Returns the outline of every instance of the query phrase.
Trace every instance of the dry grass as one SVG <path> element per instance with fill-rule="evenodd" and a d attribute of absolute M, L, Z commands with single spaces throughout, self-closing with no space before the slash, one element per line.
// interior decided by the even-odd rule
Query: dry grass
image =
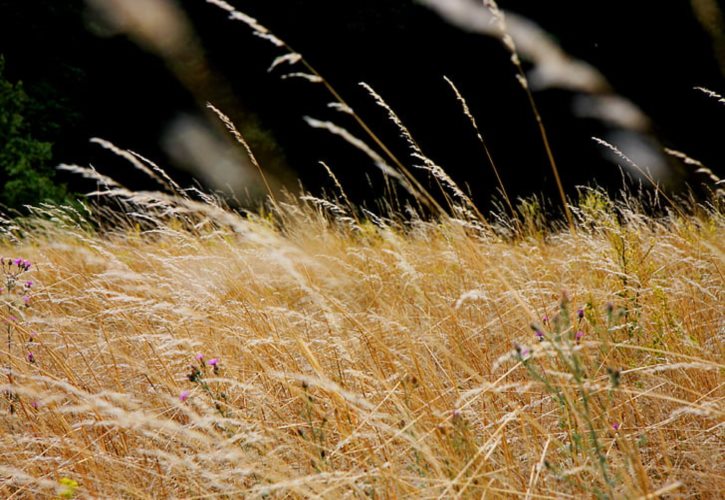
<path fill-rule="evenodd" d="M 535 217 L 523 222 L 528 234 L 514 239 L 500 237 L 501 228 L 474 228 L 460 220 L 398 222 L 340 215 L 350 209 L 333 204 L 280 203 L 274 216 L 245 218 L 188 200 L 138 195 L 128 222 L 100 235 L 56 213 L 53 224 L 35 219 L 8 230 L 0 254 L 29 259 L 34 267 L 20 276 L 12 294 L 3 283 L 3 316 L 11 343 L 2 347 L 4 395 L 0 404 L 0 496 L 4 498 L 83 497 L 355 497 L 654 498 L 658 496 L 716 498 L 725 490 L 723 432 L 723 214 L 718 210 L 655 220 L 622 202 L 616 206 L 597 193 L 588 193 L 574 210 L 578 231 L 538 231 Z M 23 308 L 15 293 L 24 279 L 34 280 L 29 307 Z"/>
<path fill-rule="evenodd" d="M 386 218 L 352 206 L 330 169 L 339 197 L 321 199 L 308 195 L 286 202 L 271 196 L 271 214 L 239 216 L 202 193 L 183 190 L 146 159 L 101 142 L 175 194 L 133 193 L 91 169 L 62 167 L 95 180 L 121 210 L 96 212 L 90 225 L 73 209 L 38 208 L 28 221 L 2 220 L 0 318 L 3 327 L 0 415 L 0 497 L 5 498 L 210 498 L 214 497 L 537 498 L 716 498 L 725 490 L 723 380 L 723 261 L 725 226 L 720 195 L 709 207 L 670 208 L 666 217 L 648 217 L 631 196 L 615 203 L 597 191 L 585 191 L 577 206 L 567 206 L 570 230 L 545 228 L 546 220 L 535 202 L 523 203 L 516 209 L 506 196 L 508 214 L 486 220 L 452 179 L 426 156 L 383 98 L 365 87 L 398 128 L 419 167 L 429 172 L 441 192 L 431 195 L 309 63 L 267 29 L 221 0 L 206 0 L 286 52 L 273 63 L 299 65 L 305 71 L 286 74 L 324 85 L 335 101 L 331 106 L 352 116 L 375 148 L 333 123 L 307 119 L 366 152 L 386 176 Z M 425 221 L 395 195 L 398 183 L 433 220 Z M 253 158 L 250 148 L 222 113 L 213 108 Z M 6 257 L 31 260 L 30 270 Z M 475 129 L 475 120 L 456 92 Z"/>

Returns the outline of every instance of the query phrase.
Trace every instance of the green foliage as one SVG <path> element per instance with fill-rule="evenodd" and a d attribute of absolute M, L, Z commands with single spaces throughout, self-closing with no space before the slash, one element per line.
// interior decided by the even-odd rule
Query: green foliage
<path fill-rule="evenodd" d="M 36 139 L 32 133 L 32 127 L 25 117 L 28 111 L 34 104 L 32 98 L 27 95 L 21 83 L 12 83 L 4 78 L 4 58 L 0 57 L 0 180 L 2 187 L 0 194 L 0 203 L 14 209 L 18 209 L 27 204 L 34 205 L 43 202 L 61 203 L 69 197 L 65 187 L 54 182 L 54 172 L 47 166 L 52 157 L 52 144 Z"/>

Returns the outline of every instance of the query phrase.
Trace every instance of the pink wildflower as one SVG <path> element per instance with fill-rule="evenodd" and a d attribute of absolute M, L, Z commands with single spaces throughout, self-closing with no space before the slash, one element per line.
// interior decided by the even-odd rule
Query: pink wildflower
<path fill-rule="evenodd" d="M 515 349 L 518 354 L 521 358 L 522 360 L 528 357 L 530 353 L 530 349 L 524 346 L 523 346 L 516 344 Z"/>
<path fill-rule="evenodd" d="M 183 390 L 179 395 L 179 401 L 181 402 L 185 402 L 190 396 L 191 392 L 188 390 Z"/>
<path fill-rule="evenodd" d="M 211 367 L 217 368 L 217 367 L 219 363 L 219 359 L 217 358 L 213 358 L 208 361 L 208 365 L 213 366 Z"/>

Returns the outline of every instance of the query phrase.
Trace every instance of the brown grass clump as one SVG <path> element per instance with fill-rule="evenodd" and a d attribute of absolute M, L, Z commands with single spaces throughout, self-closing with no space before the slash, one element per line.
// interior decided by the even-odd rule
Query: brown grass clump
<path fill-rule="evenodd" d="M 54 212 L 54 223 L 36 218 L 9 228 L 3 242 L 2 346 L 0 498 L 73 497 L 353 497 L 654 498 L 665 495 L 714 498 L 725 490 L 723 432 L 723 216 L 717 209 L 653 220 L 627 202 L 615 203 L 592 191 L 573 209 L 578 231 L 543 231 L 531 206 L 518 238 L 501 237 L 501 227 L 475 227 L 451 217 L 431 222 L 344 216 L 350 208 L 320 202 L 278 203 L 273 215 L 241 217 L 214 205 L 139 193 L 123 222 L 102 233 L 78 222 L 75 214 Z"/>

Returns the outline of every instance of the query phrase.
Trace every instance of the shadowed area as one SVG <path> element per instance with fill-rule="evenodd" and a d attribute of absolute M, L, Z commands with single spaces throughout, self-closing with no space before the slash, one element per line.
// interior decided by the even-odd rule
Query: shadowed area
<path fill-rule="evenodd" d="M 357 201 L 376 199 L 382 191 L 382 179 L 368 157 L 324 131 L 310 129 L 303 116 L 335 121 L 358 137 L 365 135 L 354 121 L 328 108 L 332 96 L 320 86 L 300 78 L 279 79 L 299 67 L 285 63 L 268 72 L 274 58 L 285 54 L 213 4 L 202 0 L 123 2 L 95 0 L 93 15 L 81 1 L 57 3 L 40 0 L 32 5 L 4 2 L 0 51 L 7 56 L 7 78 L 24 80 L 31 97 L 59 104 L 52 121 L 54 130 L 38 125 L 36 135 L 54 143 L 54 162 L 93 163 L 133 185 L 144 186 L 144 180 L 86 144 L 88 137 L 99 136 L 144 154 L 161 165 L 179 168 L 172 174 L 188 183 L 192 176 L 216 190 L 264 194 L 257 171 L 245 170 L 245 152 L 230 140 L 214 116 L 204 110 L 207 100 L 229 116 L 245 136 L 270 179 L 296 190 L 296 176 L 313 191 L 332 188 L 329 177 L 318 161 L 325 161 Z M 518 82 L 507 48 L 494 36 L 482 36 L 436 7 L 463 5 L 479 13 L 461 18 L 490 31 L 482 4 L 473 0 L 419 1 L 262 1 L 233 2 L 300 53 L 339 92 L 382 141 L 408 167 L 414 169 L 399 132 L 359 83 L 365 81 L 393 108 L 424 151 L 485 208 L 500 188 L 475 134 L 443 77 L 448 76 L 466 99 L 511 197 L 536 193 L 556 197 L 555 183 L 531 107 Z M 723 88 L 718 41 L 720 10 L 706 3 L 596 2 L 579 7 L 568 2 L 536 3 L 511 0 L 500 4 L 511 15 L 510 23 L 566 189 L 570 194 L 577 185 L 595 182 L 614 191 L 621 186 L 620 166 L 635 177 L 639 174 L 592 140 L 592 135 L 607 140 L 675 190 L 686 180 L 698 185 L 702 178 L 661 151 L 663 146 L 686 152 L 717 172 L 723 172 L 717 134 L 724 113 L 714 102 L 692 87 Z M 579 81 L 591 92 L 583 92 L 555 76 L 574 74 L 562 61 L 575 61 L 590 74 Z M 160 17 L 148 14 L 153 3 L 182 21 L 174 36 L 163 33 Z M 173 137 L 181 131 L 192 143 L 211 148 L 209 155 L 189 155 Z M 541 65 L 533 59 L 558 51 L 566 56 Z M 434 192 L 426 173 L 417 171 L 416 177 Z M 107 15 L 122 5 L 125 15 Z M 134 5 L 147 13 L 133 18 Z"/>

